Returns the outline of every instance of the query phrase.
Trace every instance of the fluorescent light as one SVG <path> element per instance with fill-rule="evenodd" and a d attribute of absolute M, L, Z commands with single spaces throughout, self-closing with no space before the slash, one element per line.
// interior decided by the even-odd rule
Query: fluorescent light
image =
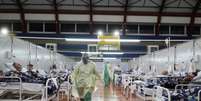
<path fill-rule="evenodd" d="M 98 54 L 111 55 L 121 55 L 125 53 L 122 52 L 79 52 L 83 54 L 85 53 L 90 54 Z"/>
<path fill-rule="evenodd" d="M 118 30 L 114 31 L 114 36 L 119 36 L 120 34 Z"/>
<path fill-rule="evenodd" d="M 142 40 L 134 39 L 120 39 L 120 42 L 140 42 Z"/>
<path fill-rule="evenodd" d="M 120 39 L 103 39 L 103 41 L 108 42 L 120 42 Z"/>
<path fill-rule="evenodd" d="M 100 36 L 104 34 L 103 33 L 100 29 L 97 33 L 99 37 Z"/>
<path fill-rule="evenodd" d="M 127 43 L 132 42 L 140 42 L 142 40 L 132 39 L 106 39 L 103 41 L 110 42 L 123 42 Z"/>
<path fill-rule="evenodd" d="M 67 38 L 64 40 L 74 42 L 99 42 L 101 40 L 99 39 L 88 39 L 74 38 Z"/>
<path fill-rule="evenodd" d="M 0 31 L 2 35 L 8 35 L 9 31 L 7 28 L 2 28 Z"/>
<path fill-rule="evenodd" d="M 97 39 L 90 39 L 76 38 L 67 38 L 64 40 L 74 42 L 98 42 L 102 41 L 109 42 L 123 42 L 127 43 L 132 42 L 130 43 L 135 42 L 139 42 L 142 40 L 134 39 L 101 39 L 103 40 Z"/>

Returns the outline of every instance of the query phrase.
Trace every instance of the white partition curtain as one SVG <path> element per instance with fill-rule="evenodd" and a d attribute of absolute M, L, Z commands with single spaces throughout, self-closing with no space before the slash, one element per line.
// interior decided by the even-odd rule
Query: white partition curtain
<path fill-rule="evenodd" d="M 159 74 L 163 71 L 169 71 L 173 72 L 176 70 L 182 70 L 186 72 L 188 72 L 188 71 L 192 64 L 196 67 L 194 68 L 201 70 L 201 39 L 198 39 L 196 40 L 189 41 L 182 44 L 179 44 L 175 46 L 161 50 L 160 50 L 153 53 L 151 57 L 150 54 L 142 56 L 138 58 L 136 58 L 132 65 L 135 70 L 135 66 L 139 66 L 140 69 L 146 72 L 148 69 L 149 71 L 149 66 L 151 66 L 153 70 L 154 68 L 157 69 L 153 71 L 158 74 Z M 193 62 L 192 60 L 193 58 Z M 139 62 L 136 62 L 137 61 Z"/>
<path fill-rule="evenodd" d="M 64 68 L 65 65 L 69 62 L 73 63 L 74 61 L 73 59 L 69 58 L 57 53 L 52 54 L 54 58 L 52 61 L 50 58 L 50 54 L 48 53 L 52 53 L 50 51 L 44 48 L 33 44 L 26 41 L 24 41 L 20 39 L 8 37 L 0 37 L 0 49 L 1 47 L 0 56 L 0 70 L 5 70 L 9 68 L 8 64 L 13 62 L 17 62 L 21 64 L 25 69 L 27 65 L 28 64 L 30 63 L 34 65 L 34 69 L 39 69 L 48 72 L 50 67 L 54 62 L 60 68 Z"/>

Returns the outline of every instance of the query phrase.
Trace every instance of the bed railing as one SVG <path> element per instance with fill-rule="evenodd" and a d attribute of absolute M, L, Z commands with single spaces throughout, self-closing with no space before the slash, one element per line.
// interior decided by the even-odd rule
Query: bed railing
<path fill-rule="evenodd" d="M 48 79 L 46 82 L 45 89 L 45 101 L 48 101 L 48 88 L 51 86 L 48 86 L 48 84 L 51 80 L 52 79 Z"/>
<path fill-rule="evenodd" d="M 168 101 L 171 101 L 171 96 L 170 91 L 166 88 L 160 86 L 156 86 L 153 88 L 156 88 L 155 94 L 154 92 L 152 97 L 154 101 L 157 100 L 154 98 L 162 98 L 160 99 L 164 98 L 163 95 L 164 90 L 167 94 Z"/>
<path fill-rule="evenodd" d="M 175 91 L 179 88 L 177 87 L 181 87 L 182 90 L 184 86 L 185 87 L 201 87 L 201 85 L 195 84 L 180 84 L 175 87 Z M 201 99 L 200 98 L 201 92 L 201 88 L 198 92 L 197 97 L 198 95 L 197 99 L 199 99 L 196 101 L 200 101 Z"/>
<path fill-rule="evenodd" d="M 169 89 L 163 87 L 157 86 L 155 86 L 156 90 L 155 94 L 153 94 L 153 99 L 156 98 L 161 98 L 162 100 L 163 96 L 164 90 L 167 94 L 167 97 L 168 101 L 171 101 L 171 95 Z M 189 88 L 194 87 L 201 87 L 201 85 L 193 84 L 179 84 L 175 86 L 175 88 L 174 92 L 178 90 L 180 86 L 180 89 L 183 89 L 185 88 L 183 87 L 188 87 L 186 88 L 185 89 L 189 89 L 187 88 L 191 87 Z M 198 98 L 197 96 L 198 100 L 199 101 L 200 101 L 201 90 L 199 90 L 198 93 Z"/>
<path fill-rule="evenodd" d="M 1 79 L 15 79 L 19 80 L 19 101 L 22 101 L 22 82 L 21 78 L 17 77 L 1 77 Z M 4 90 L 9 90 L 5 88 Z M 12 81 L 15 82 L 17 81 Z M 11 80 L 10 82 L 12 82 Z M 9 81 L 8 80 L 8 82 L 9 82 Z"/>
<path fill-rule="evenodd" d="M 184 89 L 184 87 L 201 87 L 201 85 L 195 84 L 179 84 L 175 86 L 175 91 L 178 90 L 179 87 L 182 87 L 179 89 Z"/>
<path fill-rule="evenodd" d="M 50 81 L 51 83 L 52 79 L 53 78 L 49 78 L 46 82 L 45 89 L 45 101 L 49 101 L 48 96 L 48 88 L 51 86 L 48 85 Z M 56 93 L 57 99 L 58 100 L 59 99 L 57 94 Z"/>
<path fill-rule="evenodd" d="M 201 99 L 200 98 L 201 90 L 199 90 L 198 93 L 198 101 L 200 101 Z"/>

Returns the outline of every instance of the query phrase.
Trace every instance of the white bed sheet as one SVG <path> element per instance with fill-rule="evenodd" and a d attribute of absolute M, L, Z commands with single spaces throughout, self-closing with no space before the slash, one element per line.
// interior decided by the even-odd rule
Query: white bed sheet
<path fill-rule="evenodd" d="M 38 92 L 44 89 L 44 85 L 43 84 L 31 83 L 22 83 L 22 90 L 25 91 L 23 90 L 28 91 Z M 8 89 L 11 90 L 18 90 L 20 87 L 19 83 L 0 83 L 0 90 Z"/>
<path fill-rule="evenodd" d="M 38 92 L 44 89 L 44 85 L 43 84 L 31 83 L 22 83 L 22 89 L 28 91 Z"/>

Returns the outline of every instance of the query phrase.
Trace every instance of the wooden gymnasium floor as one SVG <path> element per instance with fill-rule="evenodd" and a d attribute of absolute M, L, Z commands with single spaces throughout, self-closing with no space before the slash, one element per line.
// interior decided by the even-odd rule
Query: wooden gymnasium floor
<path fill-rule="evenodd" d="M 111 87 L 113 86 L 105 88 L 104 89 L 103 83 L 99 81 L 97 84 L 97 86 L 98 86 L 96 90 L 93 94 L 92 97 L 92 101 L 143 101 L 143 100 L 135 96 L 131 96 L 127 98 L 124 96 L 123 95 L 120 87 Z M 67 101 L 66 97 L 62 98 L 64 99 L 60 99 L 60 101 Z"/>

